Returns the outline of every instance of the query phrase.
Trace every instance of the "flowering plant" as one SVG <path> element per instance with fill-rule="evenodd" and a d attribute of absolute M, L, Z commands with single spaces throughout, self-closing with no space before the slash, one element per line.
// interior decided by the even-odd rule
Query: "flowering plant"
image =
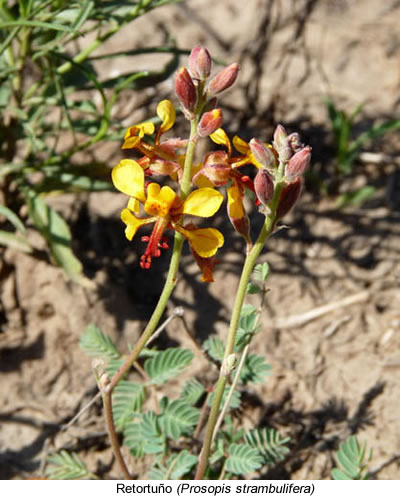
<path fill-rule="evenodd" d="M 114 369 L 107 370 L 97 363 L 95 371 L 103 400 L 108 430 L 115 455 L 125 478 L 131 477 L 121 452 L 117 432 L 126 426 L 125 442 L 137 457 L 144 453 L 163 454 L 167 440 L 185 436 L 196 426 L 194 437 L 204 436 L 198 459 L 184 450 L 172 460 L 165 462 L 165 457 L 156 459 L 155 468 L 175 467 L 182 462 L 186 464 L 180 471 L 184 474 L 197 464 L 195 479 L 213 476 L 211 464 L 225 458 L 221 471 L 242 474 L 258 468 L 271 459 L 268 448 L 273 442 L 284 455 L 283 438 L 269 430 L 255 430 L 243 435 L 230 434 L 229 449 L 225 449 L 220 428 L 233 399 L 235 384 L 250 378 L 244 372 L 251 369 L 255 380 L 270 369 L 259 356 L 247 354 L 250 342 L 257 328 L 258 312 L 243 304 L 247 292 L 260 294 L 263 300 L 268 266 L 255 264 L 268 238 L 274 231 L 278 221 L 292 209 L 301 194 L 303 175 L 310 163 L 311 148 L 302 144 L 297 133 L 288 134 L 281 124 L 276 127 L 271 145 L 253 137 L 248 143 L 236 135 L 231 141 L 222 127 L 222 110 L 218 108 L 216 95 L 232 86 L 238 76 L 239 66 L 235 63 L 223 68 L 209 81 L 213 63 L 208 50 L 202 47 L 195 47 L 191 52 L 188 68 L 181 68 L 175 76 L 175 89 L 183 114 L 190 123 L 190 134 L 187 140 L 163 136 L 175 125 L 176 113 L 172 101 L 164 100 L 158 104 L 157 113 L 161 123 L 157 130 L 151 121 L 129 127 L 122 148 L 136 153 L 136 159 L 123 159 L 112 169 L 112 179 L 116 188 L 129 197 L 121 213 L 127 239 L 132 240 L 140 229 L 152 225 L 151 233 L 141 237 L 147 245 L 139 262 L 144 270 L 151 268 L 153 259 L 169 248 L 167 233 L 173 230 L 173 244 L 170 265 L 164 288 L 149 323 L 129 356 Z M 206 282 L 212 282 L 218 249 L 224 244 L 224 237 L 218 229 L 211 227 L 200 227 L 186 216 L 207 218 L 213 216 L 224 205 L 225 191 L 227 215 L 234 229 L 243 239 L 246 246 L 246 256 L 235 299 L 225 348 L 216 348 L 216 341 L 210 338 L 205 345 L 209 355 L 220 362 L 219 376 L 207 399 L 211 406 L 204 432 L 203 423 L 207 408 L 200 414 L 194 406 L 199 397 L 195 398 L 196 382 L 185 386 L 181 398 L 171 402 L 163 398 L 159 415 L 149 412 L 143 415 L 140 421 L 120 422 L 121 389 L 127 382 L 122 380 L 137 360 L 156 329 L 175 286 L 183 244 L 186 240 Z M 163 383 L 171 374 L 177 374 L 191 359 L 191 354 L 184 350 L 168 349 L 145 361 L 144 370 L 154 384 Z M 251 222 L 243 201 L 247 195 L 265 217 L 258 238 L 253 242 L 250 233 Z M 194 163 L 195 149 L 199 139 L 209 137 L 218 148 L 207 153 L 200 163 Z M 145 397 L 143 389 L 136 385 L 129 388 L 137 394 L 129 415 L 136 415 Z M 88 346 L 99 333 L 89 331 L 83 342 L 83 347 Z M 244 174 L 241 169 L 249 165 L 254 167 L 254 175 Z M 253 272 L 262 286 L 249 283 Z M 151 449 L 141 433 L 152 437 Z M 179 415 L 179 423 L 170 415 Z"/>

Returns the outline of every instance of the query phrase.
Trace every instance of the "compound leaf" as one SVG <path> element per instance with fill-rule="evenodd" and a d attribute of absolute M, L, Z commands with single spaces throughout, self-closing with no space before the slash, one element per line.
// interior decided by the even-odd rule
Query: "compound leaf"
<path fill-rule="evenodd" d="M 111 339 L 106 335 L 97 327 L 93 324 L 90 324 L 80 338 L 80 347 L 89 357 L 99 357 L 108 360 L 116 359 L 120 358 L 120 354 Z"/>
<path fill-rule="evenodd" d="M 258 469 L 263 465 L 263 459 L 258 450 L 246 444 L 238 444 L 234 443 L 230 445 L 228 450 L 229 456 L 225 464 L 226 470 L 238 475 L 243 475 Z"/>
<path fill-rule="evenodd" d="M 361 447 L 359 442 L 355 436 L 351 436 L 343 443 L 342 443 L 336 455 L 336 460 L 340 468 L 334 468 L 332 471 L 332 475 L 333 479 L 339 479 L 356 480 L 367 479 L 368 475 L 366 468 L 371 456 L 371 452 L 370 451 L 366 457 L 366 442 Z"/>
<path fill-rule="evenodd" d="M 88 478 L 93 476 L 88 470 L 86 465 L 76 453 L 69 453 L 63 449 L 62 451 L 47 458 L 47 462 L 52 464 L 48 469 L 47 474 L 50 479 L 58 480 L 77 479 Z"/>
<path fill-rule="evenodd" d="M 223 362 L 222 361 L 224 357 L 224 346 L 222 341 L 216 336 L 210 336 L 203 344 L 204 349 L 208 352 L 209 356 L 216 361 L 221 362 Z"/>
<path fill-rule="evenodd" d="M 140 411 L 142 405 L 145 397 L 145 390 L 144 386 L 133 382 L 123 380 L 117 385 L 113 394 L 113 413 L 114 421 L 117 431 L 122 431 L 133 417 L 135 412 Z"/>
<path fill-rule="evenodd" d="M 281 436 L 279 432 L 271 428 L 263 428 L 261 429 L 253 429 L 247 432 L 244 437 L 245 440 L 248 445 L 258 450 L 262 457 L 264 464 L 273 464 L 284 459 L 285 455 L 289 454 L 289 448 L 285 445 L 291 438 Z"/>
<path fill-rule="evenodd" d="M 266 280 L 268 276 L 270 271 L 268 263 L 264 262 L 264 263 L 257 264 L 254 268 L 253 273 L 254 280 L 255 279 L 264 283 Z"/>
<path fill-rule="evenodd" d="M 246 359 L 243 365 L 240 373 L 239 378 L 240 383 L 245 384 L 249 382 L 256 383 L 263 382 L 266 376 L 270 375 L 272 369 L 271 365 L 266 362 L 264 357 L 256 354 L 249 354 Z"/>
<path fill-rule="evenodd" d="M 145 454 L 155 454 L 164 452 L 165 444 L 165 438 L 161 430 L 158 417 L 152 412 L 150 411 L 143 414 L 141 420 L 138 422 L 132 422 L 127 424 L 124 430 L 124 445 L 128 447 L 133 455 L 139 458 Z"/>
<path fill-rule="evenodd" d="M 173 439 L 178 439 L 181 435 L 189 433 L 197 423 L 200 415 L 200 413 L 198 409 L 191 406 L 184 401 L 179 399 L 171 401 L 167 401 L 165 397 L 163 405 L 164 406 L 163 413 L 160 418 L 160 424 L 163 431 L 167 436 Z"/>
<path fill-rule="evenodd" d="M 180 374 L 186 366 L 190 363 L 193 358 L 193 353 L 189 350 L 177 348 L 169 348 L 166 350 L 158 353 L 152 358 L 145 361 L 144 368 L 151 379 L 150 384 L 160 385 L 164 383 L 168 380 Z"/>
<path fill-rule="evenodd" d="M 184 401 L 190 405 L 195 405 L 201 397 L 205 390 L 202 384 L 197 380 L 197 379 L 193 378 L 186 381 L 183 387 L 180 395 L 180 399 Z"/>

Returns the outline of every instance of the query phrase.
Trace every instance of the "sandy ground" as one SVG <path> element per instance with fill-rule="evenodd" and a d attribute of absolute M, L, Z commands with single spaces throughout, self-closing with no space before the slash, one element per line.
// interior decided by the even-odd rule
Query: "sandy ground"
<path fill-rule="evenodd" d="M 351 433 L 374 449 L 370 469 L 378 479 L 400 479 L 399 456 L 400 387 L 398 381 L 400 369 L 400 223 L 398 197 L 398 158 L 400 146 L 398 135 L 391 134 L 368 145 L 376 160 L 358 162 L 355 174 L 342 190 L 369 183 L 378 187 L 375 196 L 362 207 L 338 210 L 334 198 L 319 197 L 311 189 L 305 193 L 295 212 L 284 221 L 288 227 L 273 235 L 260 259 L 270 263 L 271 274 L 261 330 L 252 343 L 251 351 L 266 355 L 274 370 L 264 386 L 249 387 L 240 419 L 244 427 L 270 425 L 291 437 L 291 453 L 285 462 L 262 477 L 302 479 L 329 479 L 335 449 Z M 61 270 L 53 267 L 46 259 L 40 261 L 10 250 L 1 250 L 0 271 L 0 408 L 0 478 L 21 478 L 39 474 L 47 453 L 62 449 L 78 451 L 93 471 L 106 478 L 119 477 L 108 446 L 100 406 L 96 405 L 65 433 L 59 430 L 97 391 L 88 358 L 79 350 L 78 339 L 89 323 L 94 322 L 110 335 L 124 352 L 134 342 L 149 317 L 162 287 L 169 257 L 160 258 L 149 272 L 137 266 L 143 244 L 126 242 L 118 216 L 126 198 L 114 192 L 83 195 L 63 195 L 51 202 L 70 222 L 74 237 L 74 246 L 94 287 L 87 289 L 66 281 Z M 241 74 L 235 90 L 223 96 L 226 129 L 247 139 L 256 136 L 268 141 L 274 123 L 283 122 L 290 131 L 298 130 L 314 150 L 313 169 L 327 177 L 334 160 L 331 137 L 323 97 L 331 94 L 340 107 L 350 111 L 361 102 L 365 103 L 358 127 L 361 131 L 374 121 L 399 116 L 400 64 L 400 2 L 386 0 L 274 2 L 247 0 L 245 9 L 239 1 L 194 0 L 154 11 L 111 40 L 107 48 L 112 51 L 124 46 L 153 46 L 164 42 L 168 32 L 180 47 L 189 49 L 196 43 L 206 44 L 215 56 L 227 62 L 241 61 Z M 182 305 L 189 330 L 200 342 L 213 332 L 225 336 L 244 252 L 242 241 L 231 233 L 229 227 L 218 215 L 215 221 L 227 236 L 213 284 L 204 286 L 188 252 L 183 257 L 181 276 L 169 308 Z M 121 105 L 127 126 L 144 117 L 143 101 L 151 101 L 151 111 L 158 97 L 172 96 L 172 79 L 152 90 L 126 95 Z M 165 58 L 142 57 L 98 67 L 104 76 L 115 75 L 130 63 L 133 69 L 156 69 Z M 192 345 L 180 320 L 175 320 L 159 339 L 160 345 Z M 193 370 L 200 378 L 204 372 L 200 357 Z M 117 144 L 109 166 L 121 157 Z M 42 243 L 32 230 L 31 241 L 40 247 Z M 256 227 L 261 218 L 254 212 L 251 218 Z M 303 314 L 314 311 L 312 319 Z"/>

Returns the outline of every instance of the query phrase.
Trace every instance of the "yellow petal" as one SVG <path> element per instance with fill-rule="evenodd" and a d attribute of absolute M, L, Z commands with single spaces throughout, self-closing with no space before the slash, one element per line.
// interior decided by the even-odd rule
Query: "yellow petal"
<path fill-rule="evenodd" d="M 131 137 L 137 137 L 138 135 L 138 128 L 135 126 L 131 126 L 133 127 L 129 127 L 125 134 L 124 139 L 125 140 L 126 140 Z"/>
<path fill-rule="evenodd" d="M 250 148 L 247 142 L 242 139 L 238 136 L 234 136 L 233 141 L 234 146 L 236 150 L 242 154 L 248 155 L 247 154 L 249 153 L 250 149 Z"/>
<path fill-rule="evenodd" d="M 165 217 L 168 215 L 172 205 L 175 200 L 176 196 L 175 192 L 168 186 L 163 186 L 162 188 L 156 183 L 151 183 L 147 189 L 147 199 L 144 208 L 147 213 L 154 216 L 158 216 Z"/>
<path fill-rule="evenodd" d="M 160 192 L 160 185 L 156 183 L 150 183 L 147 188 L 147 195 L 148 199 L 155 198 L 157 198 Z"/>
<path fill-rule="evenodd" d="M 131 197 L 129 200 L 127 207 L 127 208 L 133 212 L 138 213 L 140 212 L 140 208 L 139 201 L 136 199 Z"/>
<path fill-rule="evenodd" d="M 122 149 L 132 149 L 136 147 L 141 141 L 141 139 L 137 136 L 132 136 L 125 139 L 123 145 L 122 144 Z"/>
<path fill-rule="evenodd" d="M 141 138 L 145 135 L 151 135 L 153 134 L 155 130 L 155 126 L 154 123 L 150 122 L 144 122 L 142 123 L 136 125 L 136 126 L 139 131 L 139 137 Z"/>
<path fill-rule="evenodd" d="M 242 199 L 241 195 L 240 190 L 236 184 L 234 184 L 229 188 L 227 189 L 228 201 L 228 213 L 230 217 L 234 219 L 239 219 L 243 218 L 245 214 L 244 211 Z"/>
<path fill-rule="evenodd" d="M 141 201 L 145 201 L 144 184 L 144 172 L 141 166 L 136 161 L 128 159 L 124 159 L 112 169 L 112 180 L 115 187 L 120 191 L 128 195 Z"/>
<path fill-rule="evenodd" d="M 149 223 L 153 222 L 155 218 L 140 219 L 133 215 L 131 211 L 127 209 L 123 209 L 121 213 L 121 219 L 126 225 L 125 234 L 128 240 L 132 240 L 138 229 L 142 226 Z"/>
<path fill-rule="evenodd" d="M 210 138 L 214 143 L 226 146 L 229 151 L 231 151 L 231 144 L 229 138 L 226 133 L 222 128 L 218 128 L 214 133 L 210 134 Z"/>
<path fill-rule="evenodd" d="M 214 185 L 207 177 L 202 174 L 199 174 L 196 178 L 194 182 L 198 188 L 203 188 L 207 187 L 212 188 Z"/>
<path fill-rule="evenodd" d="M 161 133 L 163 133 L 171 128 L 175 124 L 176 114 L 175 109 L 172 102 L 168 100 L 163 100 L 158 104 L 157 109 L 157 115 L 161 118 L 162 122 L 160 129 Z"/>
<path fill-rule="evenodd" d="M 189 240 L 191 245 L 197 254 L 201 257 L 205 258 L 212 257 L 217 251 L 224 243 L 224 238 L 221 232 L 216 229 L 212 228 L 205 228 L 189 230 L 179 227 L 175 228 L 180 232 Z"/>
<path fill-rule="evenodd" d="M 189 194 L 184 203 L 182 212 L 185 214 L 205 217 L 209 217 L 215 214 L 220 207 L 223 200 L 223 195 L 214 189 L 205 187 L 196 190 Z"/>

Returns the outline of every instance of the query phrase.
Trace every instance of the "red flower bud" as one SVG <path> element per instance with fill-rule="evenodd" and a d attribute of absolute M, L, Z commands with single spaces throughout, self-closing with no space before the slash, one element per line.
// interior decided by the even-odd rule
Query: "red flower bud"
<path fill-rule="evenodd" d="M 191 52 L 188 63 L 190 72 L 193 77 L 200 80 L 204 80 L 210 75 L 212 63 L 211 57 L 209 52 L 205 47 L 196 46 Z"/>
<path fill-rule="evenodd" d="M 182 105 L 185 109 L 192 112 L 196 104 L 197 98 L 197 93 L 196 88 L 190 75 L 186 68 L 182 67 L 176 74 L 175 79 L 175 90 L 178 97 Z"/>
<path fill-rule="evenodd" d="M 270 168 L 275 166 L 275 157 L 273 151 L 262 142 L 254 137 L 249 143 L 250 148 L 252 153 L 258 162 L 262 164 L 266 169 L 270 169 Z"/>
<path fill-rule="evenodd" d="M 295 153 L 297 152 L 304 147 L 304 144 L 301 143 L 299 134 L 296 132 L 292 133 L 287 137 L 290 146 L 293 152 Z"/>
<path fill-rule="evenodd" d="M 279 161 L 285 163 L 290 159 L 293 153 L 287 134 L 285 129 L 282 125 L 278 125 L 275 130 L 274 135 L 274 140 L 273 145 L 275 149 L 278 153 Z"/>
<path fill-rule="evenodd" d="M 229 178 L 231 171 L 231 167 L 228 161 L 228 154 L 224 151 L 215 151 L 207 154 L 203 167 L 199 172 L 206 177 L 216 186 L 224 186 L 227 182 Z"/>
<path fill-rule="evenodd" d="M 215 94 L 221 92 L 226 89 L 233 85 L 237 77 L 239 70 L 239 66 L 237 63 L 233 63 L 226 67 L 219 72 L 211 81 L 208 88 L 209 92 Z"/>
<path fill-rule="evenodd" d="M 285 129 L 282 125 L 278 124 L 274 132 L 274 145 L 277 150 L 282 146 L 283 146 L 287 138 L 287 134 Z"/>
<path fill-rule="evenodd" d="M 301 193 L 302 186 L 302 182 L 299 176 L 295 181 L 290 183 L 282 190 L 278 204 L 277 211 L 277 219 L 279 219 L 286 215 L 294 206 L 299 198 Z"/>
<path fill-rule="evenodd" d="M 304 174 L 308 167 L 310 162 L 312 148 L 310 146 L 306 146 L 295 154 L 289 161 L 286 167 L 285 171 L 285 175 L 291 180 L 301 176 Z"/>
<path fill-rule="evenodd" d="M 221 127 L 223 118 L 222 119 L 222 114 L 221 109 L 217 108 L 203 114 L 201 118 L 197 128 L 197 132 L 200 137 L 205 137 L 211 134 Z"/>
<path fill-rule="evenodd" d="M 268 204 L 272 199 L 274 192 L 274 183 L 269 173 L 264 169 L 260 169 L 255 177 L 254 182 L 254 187 L 256 195 L 258 199 L 264 206 Z"/>

